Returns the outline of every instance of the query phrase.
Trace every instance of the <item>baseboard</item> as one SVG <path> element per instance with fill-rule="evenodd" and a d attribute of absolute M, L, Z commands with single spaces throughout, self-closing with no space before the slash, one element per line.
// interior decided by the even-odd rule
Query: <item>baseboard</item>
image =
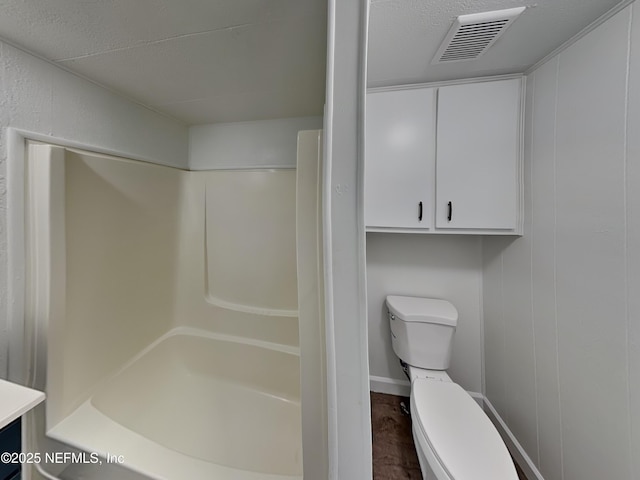
<path fill-rule="evenodd" d="M 542 475 L 526 452 L 487 398 L 485 396 L 484 401 L 485 411 L 492 421 L 501 435 L 511 454 L 529 480 L 544 480 Z"/>
<path fill-rule="evenodd" d="M 370 376 L 370 390 L 373 392 L 409 397 L 410 395 L 411 385 L 408 380 L 401 380 L 384 377 Z"/>
<path fill-rule="evenodd" d="M 468 391 L 467 392 L 478 404 L 484 411 L 484 407 L 485 397 L 481 393 Z"/>

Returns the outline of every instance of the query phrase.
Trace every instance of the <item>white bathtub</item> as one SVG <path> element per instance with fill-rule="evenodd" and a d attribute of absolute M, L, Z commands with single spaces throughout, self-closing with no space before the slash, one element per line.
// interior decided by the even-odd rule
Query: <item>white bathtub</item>
<path fill-rule="evenodd" d="M 29 345 L 24 358 L 29 384 L 47 392 L 46 406 L 29 420 L 29 449 L 44 453 L 67 451 L 67 446 L 123 459 L 126 472 L 70 462 L 41 467 L 54 477 L 73 479 L 141 478 L 176 480 L 288 480 L 302 478 L 300 367 L 299 336 L 295 231 L 295 172 L 249 172 L 196 174 L 166 167 L 51 146 L 30 144 L 26 169 L 26 270 L 25 335 Z M 306 350 L 318 368 L 307 370 L 305 439 L 313 439 L 306 450 L 308 471 L 326 471 L 326 422 L 321 312 L 307 308 L 307 323 Z M 260 249 L 270 261 L 255 260 L 256 245 L 243 243 L 251 255 L 245 257 L 236 244 L 250 234 L 271 244 Z M 303 289 L 304 302 L 322 304 L 314 287 Z M 307 262 L 317 267 L 317 246 L 307 251 Z M 263 265 L 265 271 L 245 270 L 244 260 L 253 266 Z M 317 219 L 317 206 L 302 218 Z M 274 280 L 273 268 L 288 271 Z M 263 210 L 254 209 L 256 198 L 263 202 Z M 232 180 L 238 188 L 221 188 Z M 317 170 L 317 157 L 310 158 L 313 168 Z M 237 217 L 248 221 L 236 226 Z"/>
<path fill-rule="evenodd" d="M 87 451 L 122 456 L 126 467 L 155 479 L 182 480 L 186 478 L 210 480 L 302 479 L 302 465 L 299 356 L 295 348 L 208 333 L 196 329 L 181 327 L 169 332 L 136 357 L 116 375 L 101 385 L 92 396 L 70 415 L 46 433 L 51 437 Z"/>

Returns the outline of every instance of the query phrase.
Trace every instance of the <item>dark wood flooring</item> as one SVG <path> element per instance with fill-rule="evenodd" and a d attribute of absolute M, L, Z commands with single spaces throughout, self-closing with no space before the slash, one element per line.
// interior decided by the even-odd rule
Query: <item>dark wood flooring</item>
<path fill-rule="evenodd" d="M 409 408 L 409 398 L 371 392 L 372 429 L 373 443 L 373 480 L 422 480 L 421 473 L 411 431 L 411 417 L 402 412 L 400 405 L 401 401 Z"/>
<path fill-rule="evenodd" d="M 377 393 L 371 392 L 372 429 L 373 443 L 373 480 L 422 480 L 421 473 L 411 431 L 411 417 L 402 411 L 401 402 L 409 409 L 409 398 Z M 516 463 L 516 467 L 520 480 L 527 480 L 525 476 Z"/>

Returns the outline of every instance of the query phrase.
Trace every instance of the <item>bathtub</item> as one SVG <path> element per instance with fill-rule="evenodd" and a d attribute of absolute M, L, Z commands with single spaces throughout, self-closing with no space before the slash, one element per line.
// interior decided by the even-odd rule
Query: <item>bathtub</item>
<path fill-rule="evenodd" d="M 211 333 L 188 327 L 178 327 L 161 337 L 133 359 L 115 375 L 102 383 L 88 400 L 47 432 L 48 436 L 85 451 L 99 453 L 103 461 L 123 461 L 123 466 L 153 479 L 181 480 L 186 479 L 246 480 L 269 479 L 302 479 L 302 460 L 299 352 L 293 347 Z"/>
<path fill-rule="evenodd" d="M 46 404 L 28 419 L 28 451 L 50 453 L 81 451 L 100 454 L 103 466 L 65 460 L 33 467 L 48 479 L 282 480 L 302 478 L 302 430 L 300 388 L 301 382 L 299 336 L 295 231 L 295 172 L 248 172 L 203 174 L 41 144 L 29 144 L 26 169 L 25 220 L 25 366 L 27 384 L 47 392 Z M 326 412 L 320 409 L 325 399 L 323 368 L 305 375 L 307 399 L 305 437 L 326 436 Z M 323 472 L 326 468 L 326 441 L 313 441 L 306 450 L 310 471 Z M 268 239 L 272 248 L 261 249 L 270 261 L 262 263 L 252 256 L 259 247 L 242 242 L 252 255 L 244 259 L 236 244 L 250 235 Z M 308 351 L 317 353 L 318 366 L 322 366 L 322 323 L 307 322 Z M 245 269 L 243 263 L 284 270 L 288 275 Z M 236 232 L 236 218 L 245 218 L 247 231 Z M 317 257 L 309 251 L 307 260 L 316 266 Z M 232 176 L 241 188 L 227 188 Z M 257 200 L 264 203 L 264 211 L 253 208 Z M 304 299 L 313 298 L 308 288 Z"/>

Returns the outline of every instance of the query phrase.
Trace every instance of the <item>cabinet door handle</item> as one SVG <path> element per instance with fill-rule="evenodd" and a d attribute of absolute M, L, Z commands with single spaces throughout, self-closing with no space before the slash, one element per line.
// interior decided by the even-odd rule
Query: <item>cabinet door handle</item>
<path fill-rule="evenodd" d="M 423 215 L 423 203 L 424 202 L 420 201 L 418 206 L 419 206 L 418 220 L 421 221 L 422 221 Z"/>
<path fill-rule="evenodd" d="M 450 200 L 448 203 L 448 213 L 447 220 L 450 222 L 452 219 L 452 203 Z"/>

